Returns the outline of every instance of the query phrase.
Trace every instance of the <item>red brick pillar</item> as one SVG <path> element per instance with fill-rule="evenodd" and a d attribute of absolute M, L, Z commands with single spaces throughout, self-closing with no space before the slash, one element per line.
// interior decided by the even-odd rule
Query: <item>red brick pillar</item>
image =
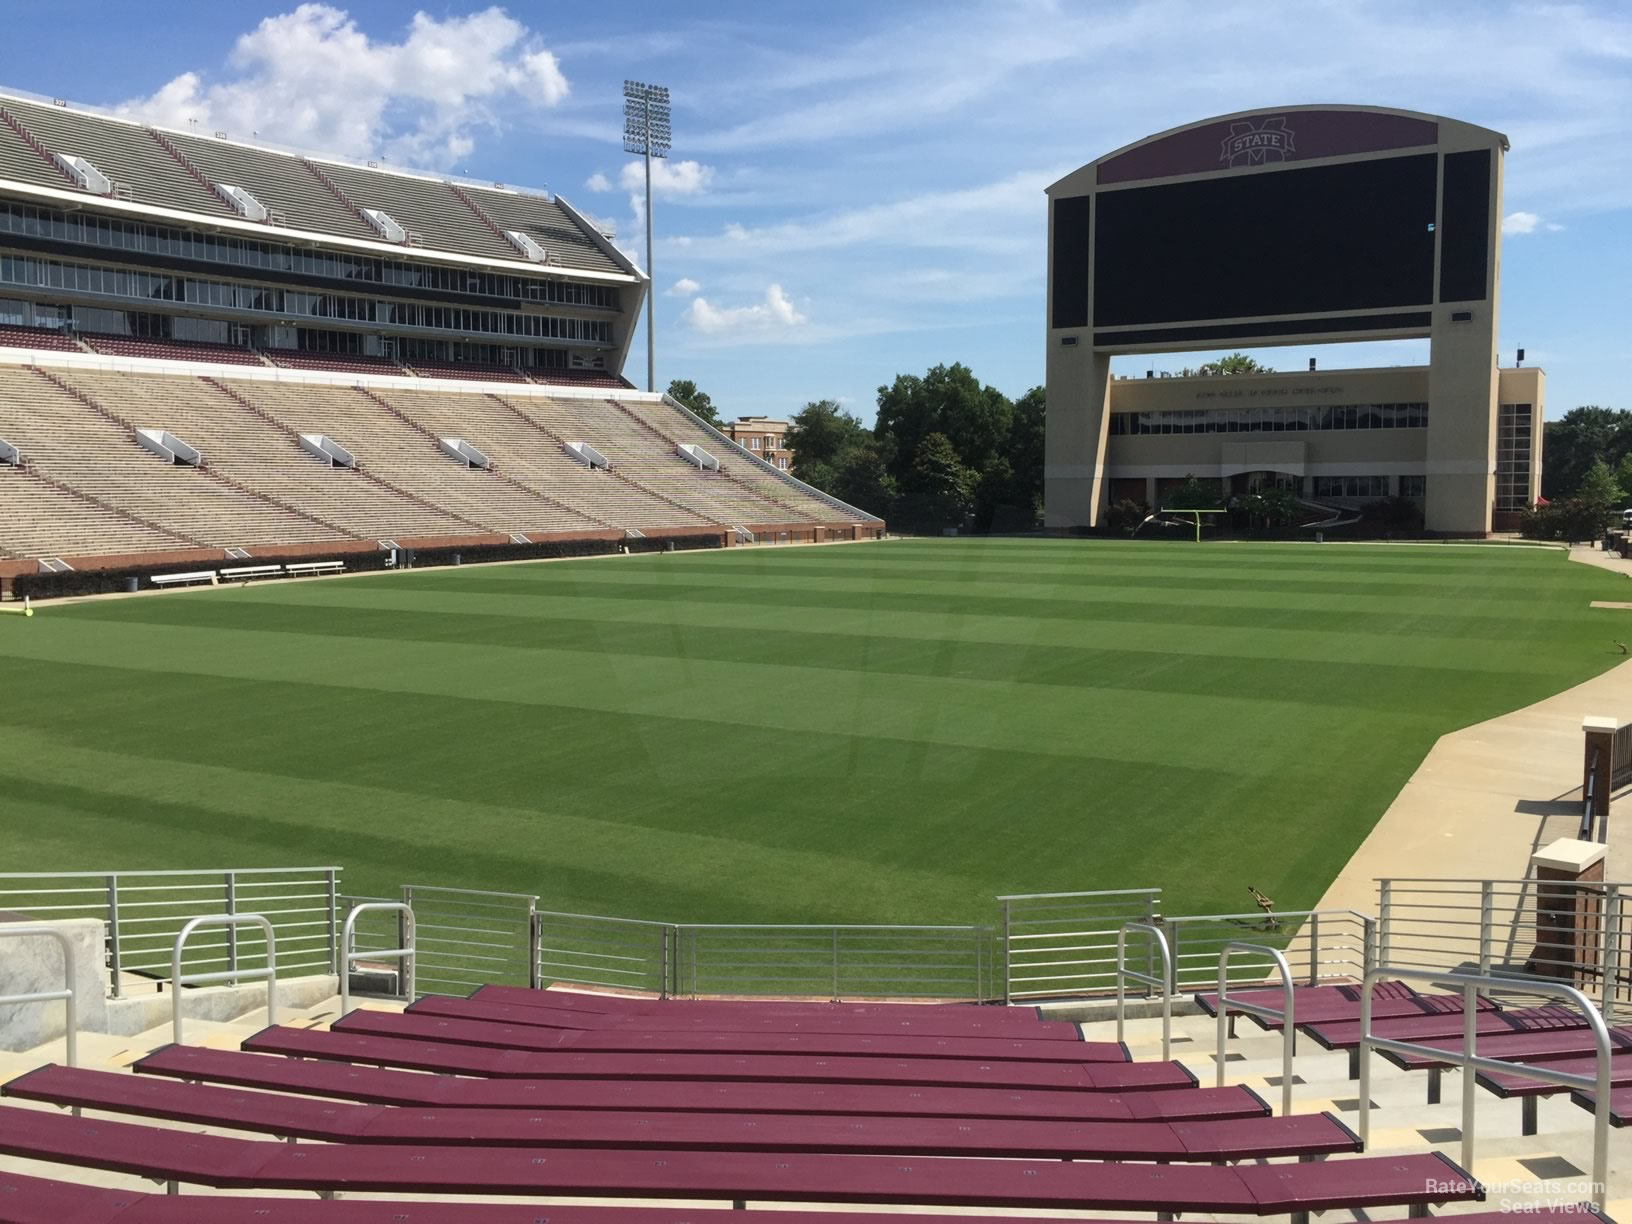
<path fill-rule="evenodd" d="M 1588 717 L 1583 720 L 1584 744 L 1583 767 L 1583 799 L 1589 775 L 1593 778 L 1594 798 L 1593 817 L 1600 820 L 1608 815 L 1613 775 L 1616 763 L 1613 759 L 1613 747 L 1617 723 L 1616 718 Z"/>
<path fill-rule="evenodd" d="M 1597 980 L 1604 890 L 1590 886 L 1604 881 L 1606 845 L 1562 838 L 1532 855 L 1531 863 L 1536 881 L 1536 944 L 1526 968 L 1535 975 L 1589 989 Z"/>

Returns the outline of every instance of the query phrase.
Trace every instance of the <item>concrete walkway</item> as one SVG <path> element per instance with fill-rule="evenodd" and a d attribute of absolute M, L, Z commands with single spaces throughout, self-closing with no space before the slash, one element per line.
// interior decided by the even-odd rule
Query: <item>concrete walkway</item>
<path fill-rule="evenodd" d="M 1320 901 L 1317 908 L 1378 911 L 1378 878 L 1439 877 L 1518 880 L 1528 877 L 1531 852 L 1557 839 L 1575 837 L 1581 812 L 1582 720 L 1588 716 L 1606 716 L 1632 722 L 1632 664 L 1631 660 L 1593 679 L 1533 705 L 1441 737 Z M 1573 548 L 1569 559 L 1632 576 L 1632 563 L 1589 548 Z M 1606 866 L 1608 880 L 1632 878 L 1632 846 L 1611 841 Z M 1611 827 L 1632 817 L 1632 790 L 1611 800 Z M 1629 616 L 1623 637 L 1632 642 L 1632 620 Z"/>

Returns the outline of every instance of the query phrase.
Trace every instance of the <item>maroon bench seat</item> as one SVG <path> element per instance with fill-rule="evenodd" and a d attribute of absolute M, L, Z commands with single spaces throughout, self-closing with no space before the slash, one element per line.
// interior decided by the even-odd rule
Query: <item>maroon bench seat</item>
<path fill-rule="evenodd" d="M 733 1017 L 738 1016 L 824 1016 L 865 1017 L 904 1016 L 909 1018 L 958 1016 L 978 1018 L 987 1023 L 1004 1022 L 1026 1025 L 1047 1021 L 1038 1007 L 959 1003 L 908 1003 L 904 1002 L 850 1003 L 803 1000 L 715 999 L 689 1000 L 605 994 L 551 987 L 543 989 L 489 984 L 478 987 L 468 998 L 489 1003 L 557 1008 L 624 1016 L 673 1015 Z"/>
<path fill-rule="evenodd" d="M 422 1145 L 289 1144 L 209 1135 L 18 1108 L 0 1109 L 0 1154 L 221 1188 L 324 1192 L 711 1199 L 745 1201 L 1264 1214 L 1483 1200 L 1483 1188 L 1440 1154 L 1352 1158 L 1312 1163 L 1231 1166 L 754 1153 L 464 1148 Z"/>
<path fill-rule="evenodd" d="M 305 1199 L 204 1195 L 171 1196 L 102 1188 L 0 1172 L 0 1224 L 540 1224 L 540 1209 L 534 1204 L 511 1204 L 348 1199 L 327 1201 Z M 717 1208 L 582 1206 L 551 1205 L 547 1213 L 548 1224 L 718 1224 Z M 773 1218 L 745 1213 L 735 1219 L 764 1224 L 900 1224 L 900 1214 L 803 1210 L 777 1212 Z M 1594 1218 L 1587 1207 L 1525 1211 L 1525 1219 L 1540 1224 L 1581 1224 Z M 1015 1224 L 1015 1217 L 915 1212 L 918 1224 Z M 1456 1216 L 1460 1224 L 1511 1224 L 1511 1213 L 1483 1212 Z M 1031 1217 L 1028 1224 L 1081 1224 L 1047 1217 Z M 1101 1220 L 1094 1224 L 1136 1224 L 1132 1221 Z"/>
<path fill-rule="evenodd" d="M 1310 1025 L 1346 1022 L 1358 1023 L 1360 1015 L 1360 990 L 1357 986 L 1294 987 L 1294 1022 L 1300 1030 Z M 1383 982 L 1373 992 L 1372 1019 L 1398 1018 L 1447 1012 L 1461 1013 L 1463 1004 L 1461 995 L 1421 995 L 1405 983 Z M 1246 990 L 1229 998 L 1278 1009 L 1284 1004 L 1283 993 L 1279 988 Z M 1197 994 L 1197 1002 L 1211 1015 L 1217 1015 L 1217 994 Z M 1253 1020 L 1263 1029 L 1277 1032 L 1282 1026 L 1280 1021 L 1254 1016 Z M 1480 995 L 1476 1004 L 1479 1011 L 1500 1011 L 1500 1005 Z"/>
<path fill-rule="evenodd" d="M 697 1080 L 880 1084 L 1119 1092 L 1196 1086 L 1196 1077 L 1176 1062 L 1082 1063 L 979 1062 L 959 1059 L 887 1059 L 863 1057 L 812 1058 L 799 1056 L 747 1055 L 584 1054 L 491 1048 L 388 1037 L 352 1032 L 311 1030 L 273 1026 L 242 1041 L 243 1050 L 489 1078 Z"/>
<path fill-rule="evenodd" d="M 483 999 L 428 996 L 409 1005 L 406 1013 L 479 1020 L 554 1029 L 630 1033 L 748 1033 L 990 1038 L 1082 1042 L 1081 1030 L 1073 1023 L 1039 1021 L 1033 1016 L 1017 1024 L 1012 1020 L 987 1021 L 979 1014 L 938 1013 L 913 1016 L 780 1015 L 755 1013 L 662 1011 L 621 1016 L 538 1006 L 487 1001 Z"/>
<path fill-rule="evenodd" d="M 427 1014 L 358 1010 L 331 1025 L 337 1031 L 532 1051 L 570 1051 L 590 1053 L 743 1054 L 947 1059 L 951 1060 L 1085 1063 L 1130 1061 L 1127 1047 L 1121 1043 L 973 1037 L 906 1037 L 856 1034 L 676 1033 L 626 1033 L 620 1030 L 571 1031 Z"/>
<path fill-rule="evenodd" d="M 1498 1034 L 1478 1041 L 1475 1051 L 1481 1056 L 1518 1062 L 1550 1062 L 1595 1054 L 1596 1046 L 1592 1031 L 1588 1027 Z M 1453 1065 L 1426 1054 L 1402 1054 L 1390 1051 L 1378 1051 L 1386 1059 L 1405 1070 L 1440 1069 Z M 1632 1029 L 1614 1028 L 1609 1031 L 1612 1055 L 1632 1051 Z M 1449 1051 L 1459 1051 L 1463 1045 L 1458 1037 L 1425 1039 L 1420 1044 Z"/>
<path fill-rule="evenodd" d="M 410 1108 L 327 1101 L 233 1088 L 183 1084 L 115 1072 L 47 1065 L 3 1084 L 2 1095 L 57 1105 L 327 1142 L 497 1147 L 701 1150 L 1027 1158 L 1204 1161 L 1320 1156 L 1361 1150 L 1356 1135 L 1330 1114 L 1185 1122 L 1079 1122 L 950 1118 L 775 1115 L 722 1113 Z"/>
<path fill-rule="evenodd" d="M 1632 1090 L 1612 1087 L 1610 1094 L 1609 1122 L 1612 1127 L 1623 1128 L 1632 1123 Z M 1597 1096 L 1595 1092 L 1577 1089 L 1570 1092 L 1570 1102 L 1590 1112 L 1596 1112 Z"/>
<path fill-rule="evenodd" d="M 1085 1121 L 1178 1121 L 1256 1117 L 1271 1113 L 1266 1101 L 1244 1085 L 1209 1088 L 1187 1087 L 1134 1092 L 1070 1092 L 873 1084 L 606 1080 L 484 1080 L 195 1047 L 167 1045 L 132 1065 L 137 1073 L 377 1104 L 450 1108 L 723 1112 L 780 1114 L 1002 1118 Z"/>
<path fill-rule="evenodd" d="M 1547 1096 L 1570 1091 L 1561 1085 L 1527 1076 L 1520 1067 L 1513 1072 L 1477 1072 L 1476 1081 L 1493 1094 L 1504 1099 Z M 1545 1061 L 1549 1070 L 1572 1074 L 1593 1075 L 1596 1071 L 1596 1056 Z M 1632 1087 L 1632 1059 L 1612 1058 L 1610 1066 L 1611 1088 Z"/>
<path fill-rule="evenodd" d="M 1484 1011 L 1473 1016 L 1476 1034 L 1481 1037 L 1501 1034 L 1585 1028 L 1588 1022 L 1580 1013 L 1567 1007 L 1545 1006 L 1502 1011 Z M 1459 1037 L 1465 1032 L 1466 1015 L 1461 1010 L 1373 1020 L 1372 1033 L 1376 1037 L 1413 1042 L 1431 1039 Z M 1349 1051 L 1349 1078 L 1358 1078 L 1361 1025 L 1357 1020 L 1298 1027 L 1325 1049 Z"/>

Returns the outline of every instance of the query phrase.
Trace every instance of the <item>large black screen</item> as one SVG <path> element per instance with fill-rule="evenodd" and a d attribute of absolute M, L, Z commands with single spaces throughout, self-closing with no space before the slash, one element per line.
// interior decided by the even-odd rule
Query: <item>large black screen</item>
<path fill-rule="evenodd" d="M 1099 192 L 1093 288 L 1095 328 L 1144 324 L 1425 305 L 1433 300 L 1437 155 L 1418 155 Z"/>

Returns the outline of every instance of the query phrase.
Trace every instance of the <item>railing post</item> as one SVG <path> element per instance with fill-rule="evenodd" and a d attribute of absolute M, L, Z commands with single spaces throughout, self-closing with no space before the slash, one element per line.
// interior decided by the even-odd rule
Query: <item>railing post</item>
<path fill-rule="evenodd" d="M 1386 965 L 1390 963 L 1391 922 L 1391 880 L 1382 878 L 1379 882 L 1379 906 L 1377 939 L 1375 951 L 1375 965 Z"/>
<path fill-rule="evenodd" d="M 1480 885 L 1479 972 L 1483 974 L 1489 974 L 1493 931 L 1493 896 L 1494 882 L 1490 880 L 1483 880 Z"/>
<path fill-rule="evenodd" d="M 528 986 L 535 990 L 543 988 L 541 958 L 542 960 L 542 939 L 540 918 L 536 910 L 537 897 L 529 900 L 528 933 Z"/>
<path fill-rule="evenodd" d="M 1308 983 L 1311 988 L 1320 985 L 1320 951 L 1319 936 L 1320 918 L 1318 912 L 1310 915 L 1309 925 L 1310 929 L 1310 959 Z"/>
<path fill-rule="evenodd" d="M 831 1001 L 835 1003 L 840 1002 L 840 939 L 839 930 L 836 925 L 832 930 L 832 986 Z"/>
<path fill-rule="evenodd" d="M 1001 903 L 1002 907 L 1001 922 L 1002 942 L 1003 996 L 1003 1003 L 1008 1006 L 1012 1000 L 1012 967 L 1010 953 L 1011 925 L 1011 902 L 1005 898 Z"/>
<path fill-rule="evenodd" d="M 228 926 L 226 930 L 227 940 L 227 967 L 230 972 L 236 973 L 238 968 L 238 943 L 236 926 Z M 225 873 L 225 913 L 229 915 L 237 915 L 236 900 L 235 873 L 230 870 Z M 237 980 L 233 979 L 232 984 L 237 985 Z"/>
<path fill-rule="evenodd" d="M 1612 1021 L 1616 1000 L 1622 909 L 1618 886 L 1610 883 L 1603 895 L 1599 929 L 1600 946 L 1599 969 L 1601 979 L 1600 998 L 1600 1010 L 1606 1023 Z"/>
<path fill-rule="evenodd" d="M 1378 963 L 1377 940 L 1377 919 L 1362 914 L 1362 979 Z"/>
<path fill-rule="evenodd" d="M 120 931 L 117 875 L 110 874 L 106 878 L 107 910 L 107 935 L 109 951 L 110 991 L 113 998 L 122 998 Z"/>
<path fill-rule="evenodd" d="M 338 941 L 338 886 L 336 870 L 332 867 L 326 870 L 327 906 L 327 936 L 329 948 L 331 971 L 336 973 L 340 972 Z"/>

